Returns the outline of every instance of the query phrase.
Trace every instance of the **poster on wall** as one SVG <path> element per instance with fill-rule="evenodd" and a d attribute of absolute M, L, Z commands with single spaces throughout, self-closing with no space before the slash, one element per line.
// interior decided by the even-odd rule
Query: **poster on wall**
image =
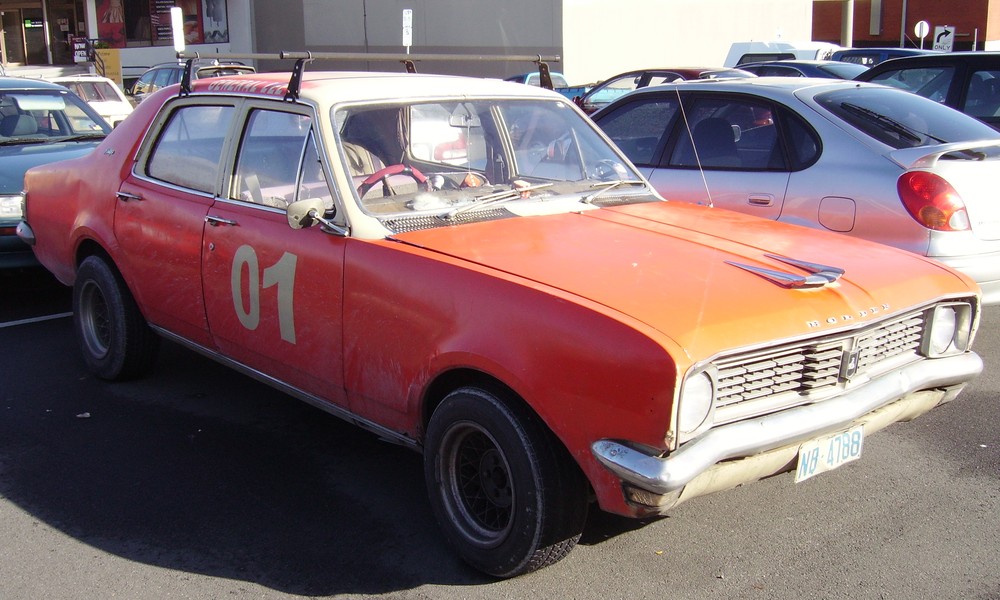
<path fill-rule="evenodd" d="M 204 43 L 224 43 L 229 41 L 228 34 L 228 21 L 225 0 L 202 0 L 202 6 Z"/>
<path fill-rule="evenodd" d="M 98 38 L 112 48 L 125 48 L 125 33 L 124 12 L 121 0 L 97 0 Z"/>

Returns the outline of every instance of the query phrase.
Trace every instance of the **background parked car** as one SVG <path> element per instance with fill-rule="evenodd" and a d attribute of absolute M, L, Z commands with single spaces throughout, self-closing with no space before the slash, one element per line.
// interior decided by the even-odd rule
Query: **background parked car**
<path fill-rule="evenodd" d="M 153 67 L 143 73 L 133 85 L 129 92 L 137 104 L 141 102 L 145 97 L 163 87 L 179 83 L 183 77 L 184 63 L 164 63 Z M 192 79 L 254 73 L 255 68 L 236 61 L 200 59 L 195 63 L 192 72 Z"/>
<path fill-rule="evenodd" d="M 873 48 L 847 48 L 835 51 L 831 56 L 831 60 L 853 63 L 871 67 L 889 59 L 902 57 L 936 53 L 938 52 L 933 50 L 913 48 L 877 47 Z"/>
<path fill-rule="evenodd" d="M 528 85 L 541 86 L 541 76 L 539 72 L 535 72 L 523 73 L 505 78 L 505 81 L 509 81 Z M 570 87 L 564 75 L 558 72 L 550 71 L 550 76 L 552 81 L 553 87 L 557 88 L 562 87 Z"/>
<path fill-rule="evenodd" d="M 856 80 L 874 82 L 907 90 L 959 110 L 988 124 L 996 129 L 1000 129 L 1000 58 L 1000 52 L 955 52 L 951 53 L 935 53 L 888 60 L 857 76 Z"/>
<path fill-rule="evenodd" d="M 835 231 L 892 245 L 940 260 L 967 273 L 982 285 L 986 302 L 1000 303 L 1000 203 L 996 202 L 996 183 L 1000 178 L 1000 134 L 967 115 L 902 90 L 845 80 L 782 78 L 761 78 L 704 83 L 691 82 L 638 90 L 594 114 L 593 118 L 640 168 L 665 198 L 709 204 L 772 219 Z M 678 97 L 683 98 L 685 111 L 678 110 Z"/>
<path fill-rule="evenodd" d="M 853 79 L 868 68 L 859 64 L 829 60 L 781 60 L 779 61 L 766 61 L 741 65 L 740 69 L 750 72 L 758 76 L 811 77 L 845 79 Z"/>
<path fill-rule="evenodd" d="M 627 93 L 640 88 L 680 80 L 735 78 L 751 77 L 753 75 L 740 69 L 715 67 L 688 67 L 680 68 L 649 69 L 630 71 L 613 76 L 595 85 L 583 95 L 575 97 L 574 101 L 588 114 L 592 113 Z"/>
<path fill-rule="evenodd" d="M 115 82 L 108 78 L 97 75 L 74 75 L 72 76 L 62 76 L 50 78 L 49 81 L 65 86 L 84 100 L 114 128 L 122 121 L 133 111 L 132 103 Z"/>
<path fill-rule="evenodd" d="M 90 152 L 112 128 L 93 108 L 62 85 L 41 80 L 15 77 L 0 77 L 0 182 L 0 269 L 37 265 L 31 249 L 15 235 L 17 223 L 21 220 L 24 183 L 24 174 L 29 168 L 51 162 L 78 157 Z"/>

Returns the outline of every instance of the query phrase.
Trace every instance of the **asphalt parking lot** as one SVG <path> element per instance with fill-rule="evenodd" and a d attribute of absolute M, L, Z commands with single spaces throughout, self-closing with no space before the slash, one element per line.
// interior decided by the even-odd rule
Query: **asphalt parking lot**
<path fill-rule="evenodd" d="M 564 561 L 538 573 L 508 581 L 492 581 L 467 568 L 444 544 L 424 495 L 420 457 L 169 343 L 164 345 L 155 371 L 146 379 L 113 385 L 95 379 L 85 371 L 72 335 L 68 292 L 43 272 L 0 273 L 0 337 L 4 357 L 0 387 L 0 599 L 77 598 L 255 598 L 337 597 L 436 598 L 956 598 L 982 600 L 1000 599 L 1000 404 L 1000 308 L 986 309 L 977 344 L 987 371 L 957 400 L 910 423 L 898 424 L 866 440 L 863 459 L 797 485 L 788 474 L 681 505 L 669 518 L 641 523 L 593 513 L 580 546 Z"/>

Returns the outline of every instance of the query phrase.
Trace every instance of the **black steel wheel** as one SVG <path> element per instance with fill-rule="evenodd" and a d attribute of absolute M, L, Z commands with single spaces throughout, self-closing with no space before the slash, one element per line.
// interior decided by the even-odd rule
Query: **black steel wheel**
<path fill-rule="evenodd" d="M 89 370 L 102 379 L 119 380 L 138 376 L 149 370 L 155 357 L 159 338 L 148 326 L 120 275 L 103 259 L 97 256 L 90 256 L 83 261 L 78 270 L 73 292 L 73 308 L 75 329 L 84 360 Z"/>
<path fill-rule="evenodd" d="M 512 577 L 547 566 L 565 557 L 576 544 L 582 532 L 587 510 L 587 483 L 578 467 L 558 441 L 533 413 L 509 397 L 483 389 L 468 387 L 452 392 L 432 414 L 425 445 L 425 476 L 433 510 L 449 541 L 469 564 L 486 573 L 499 577 Z"/>

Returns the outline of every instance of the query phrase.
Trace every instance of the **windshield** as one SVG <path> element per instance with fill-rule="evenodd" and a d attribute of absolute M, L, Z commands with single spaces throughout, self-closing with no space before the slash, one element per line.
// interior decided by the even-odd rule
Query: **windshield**
<path fill-rule="evenodd" d="M 856 87 L 816 95 L 815 99 L 821 107 L 833 114 L 852 128 L 896 149 L 944 143 L 994 139 L 1000 138 L 1000 134 L 987 125 L 957 111 L 912 93 L 885 87 Z"/>
<path fill-rule="evenodd" d="M 74 94 L 57 90 L 0 90 L 0 144 L 33 143 L 80 138 L 101 137 L 110 132 L 110 126 L 88 106 Z"/>
<path fill-rule="evenodd" d="M 334 115 L 346 166 L 353 178 L 362 210 L 376 217 L 397 218 L 430 213 L 452 218 L 477 212 L 480 208 L 532 204 L 562 200 L 575 206 L 655 199 L 633 168 L 595 129 L 592 124 L 564 101 L 496 99 L 348 107 L 338 109 Z"/>

